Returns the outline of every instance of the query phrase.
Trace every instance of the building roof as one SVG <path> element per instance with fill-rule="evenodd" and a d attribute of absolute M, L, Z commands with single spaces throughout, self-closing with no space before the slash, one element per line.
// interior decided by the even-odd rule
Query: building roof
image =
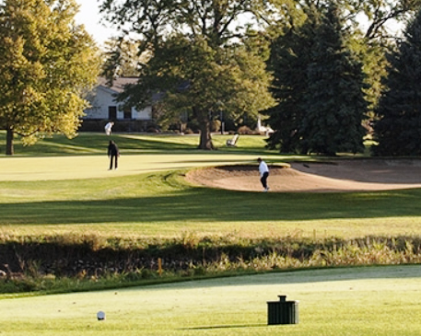
<path fill-rule="evenodd" d="M 124 91 L 124 87 L 129 84 L 136 84 L 138 80 L 138 77 L 119 77 L 115 79 L 114 78 L 113 85 L 110 87 L 107 83 L 107 79 L 103 77 L 99 77 L 98 82 L 99 86 L 102 86 L 116 93 L 121 93 Z"/>

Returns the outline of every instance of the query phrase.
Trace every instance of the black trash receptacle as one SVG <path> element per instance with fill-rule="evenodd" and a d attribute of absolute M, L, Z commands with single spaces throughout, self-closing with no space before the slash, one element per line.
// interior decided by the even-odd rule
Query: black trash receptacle
<path fill-rule="evenodd" d="M 298 324 L 299 320 L 298 315 L 298 301 L 286 301 L 286 296 L 282 295 L 279 295 L 279 301 L 271 301 L 267 302 L 268 306 L 268 325 L 285 324 Z"/>

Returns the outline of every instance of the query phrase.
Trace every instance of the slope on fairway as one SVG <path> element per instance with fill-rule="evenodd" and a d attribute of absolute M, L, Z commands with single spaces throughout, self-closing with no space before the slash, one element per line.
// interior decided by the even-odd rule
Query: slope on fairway
<path fill-rule="evenodd" d="M 419 319 L 421 315 L 421 267 L 414 265 L 364 268 L 336 269 L 290 272 L 199 281 L 111 291 L 46 296 L 0 300 L 0 317 L 1 333 L 7 335 L 99 335 L 103 336 L 122 335 L 287 335 L 417 335 L 421 334 Z M 299 325 L 267 326 L 267 301 L 276 301 L 279 294 L 287 295 L 287 300 L 299 300 Z M 101 310 L 106 313 L 106 321 L 96 321 L 96 313 Z"/>

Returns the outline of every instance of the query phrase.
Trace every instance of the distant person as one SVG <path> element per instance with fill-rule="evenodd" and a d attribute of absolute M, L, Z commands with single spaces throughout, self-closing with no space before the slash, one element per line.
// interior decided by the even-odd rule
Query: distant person
<path fill-rule="evenodd" d="M 118 158 L 120 154 L 119 151 L 118 147 L 115 143 L 114 141 L 110 140 L 108 147 L 108 156 L 110 159 L 110 165 L 109 170 L 112 170 L 113 168 L 113 162 L 114 164 L 114 168 L 117 169 L 118 167 Z"/>
<path fill-rule="evenodd" d="M 112 128 L 114 124 L 114 122 L 108 122 L 105 126 L 104 128 L 105 130 L 106 135 L 110 136 L 112 131 Z"/>
<path fill-rule="evenodd" d="M 259 166 L 260 180 L 265 192 L 266 192 L 270 189 L 269 188 L 267 185 L 267 179 L 269 175 L 269 169 L 266 163 L 260 158 L 257 159 Z"/>

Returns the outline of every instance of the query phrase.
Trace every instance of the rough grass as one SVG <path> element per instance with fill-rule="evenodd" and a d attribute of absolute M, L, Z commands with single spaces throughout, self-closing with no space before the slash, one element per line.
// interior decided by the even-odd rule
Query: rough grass
<path fill-rule="evenodd" d="M 206 237 L 201 239 L 188 234 L 180 239 L 122 239 L 114 238 L 102 239 L 95 235 L 87 237 L 65 235 L 61 236 L 27 237 L 9 237 L 0 242 L 0 255 L 10 263 L 6 268 L 7 276 L 0 279 L 0 293 L 35 292 L 52 293 L 72 291 L 83 291 L 180 281 L 187 278 L 196 280 L 206 278 L 222 277 L 294 269 L 313 269 L 325 267 L 362 266 L 397 264 L 413 264 L 421 262 L 421 241 L 420 237 L 400 236 L 395 238 L 383 237 L 366 237 L 362 239 L 340 239 L 336 238 L 318 239 L 269 238 L 261 239 L 243 239 L 232 236 L 216 238 Z"/>

